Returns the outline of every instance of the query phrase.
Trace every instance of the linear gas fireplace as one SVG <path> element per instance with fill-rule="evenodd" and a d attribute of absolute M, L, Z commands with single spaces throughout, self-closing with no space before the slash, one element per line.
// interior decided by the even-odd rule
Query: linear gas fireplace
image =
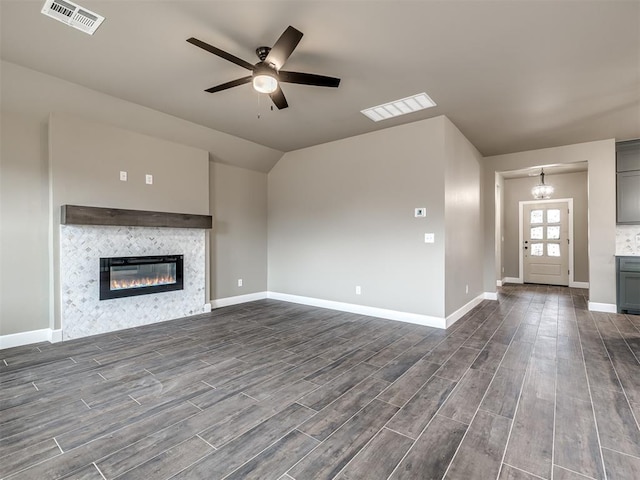
<path fill-rule="evenodd" d="M 100 300 L 150 294 L 178 290 L 182 290 L 184 286 L 183 277 L 183 255 L 166 255 L 162 256 L 114 257 L 100 259 Z"/>

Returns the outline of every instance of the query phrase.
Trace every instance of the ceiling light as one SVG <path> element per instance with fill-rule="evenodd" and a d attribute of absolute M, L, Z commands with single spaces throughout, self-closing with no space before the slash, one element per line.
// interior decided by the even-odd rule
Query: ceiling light
<path fill-rule="evenodd" d="M 410 113 L 435 106 L 437 104 L 425 93 L 421 93 L 416 95 L 366 109 L 360 112 L 375 122 L 394 117 Z"/>
<path fill-rule="evenodd" d="M 261 62 L 255 67 L 253 74 L 252 82 L 254 89 L 260 93 L 265 93 L 270 94 L 274 92 L 278 89 L 278 80 L 277 71 L 271 66 Z"/>
<path fill-rule="evenodd" d="M 253 78 L 253 86 L 255 90 L 261 93 L 265 93 L 270 94 L 276 91 L 278 87 L 278 83 L 277 79 L 273 76 L 268 74 L 264 74 L 255 75 Z"/>
<path fill-rule="evenodd" d="M 554 192 L 554 186 L 545 184 L 544 179 L 545 175 L 543 169 L 541 169 L 540 178 L 540 183 L 533 187 L 531 192 L 534 198 L 538 200 L 545 199 L 549 199 Z"/>

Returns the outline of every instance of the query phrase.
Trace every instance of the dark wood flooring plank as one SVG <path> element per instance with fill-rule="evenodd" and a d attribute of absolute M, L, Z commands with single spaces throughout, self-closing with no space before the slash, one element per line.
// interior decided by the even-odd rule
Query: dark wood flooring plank
<path fill-rule="evenodd" d="M 393 471 L 395 467 L 402 459 L 413 443 L 411 439 L 390 430 L 383 428 L 360 452 L 335 478 L 337 480 L 386 480 Z"/>
<path fill-rule="evenodd" d="M 319 442 L 296 430 L 294 430 L 265 450 L 224 479 L 227 480 L 261 480 L 269 478 L 278 478 L 299 461 L 312 450 L 317 446 Z"/>
<path fill-rule="evenodd" d="M 427 382 L 405 406 L 401 408 L 388 425 L 390 429 L 398 432 L 411 438 L 416 439 L 448 397 L 457 383 L 449 380 L 434 376 Z"/>
<path fill-rule="evenodd" d="M 125 447 L 132 444 L 156 431 L 197 413 L 197 408 L 189 404 L 183 404 L 163 411 L 157 415 L 144 418 L 138 422 L 129 425 L 117 431 L 117 435 L 107 435 L 65 452 L 44 462 L 32 465 L 14 477 L 20 479 L 34 479 L 43 480 L 59 478 L 72 473 L 83 467 Z"/>
<path fill-rule="evenodd" d="M 345 465 L 356 455 L 396 412 L 398 408 L 377 400 L 374 400 L 347 422 L 321 444 L 299 463 L 288 472 L 295 479 L 311 478 L 315 480 L 331 479 L 340 472 Z"/>
<path fill-rule="evenodd" d="M 469 348 L 463 346 L 458 349 L 442 366 L 434 375 L 454 381 L 459 381 L 478 355 L 480 350 Z"/>
<path fill-rule="evenodd" d="M 498 480 L 540 480 L 540 477 L 535 476 L 531 474 L 505 464 L 503 464 Z"/>
<path fill-rule="evenodd" d="M 471 421 L 483 398 L 493 378 L 493 374 L 482 370 L 470 369 L 458 384 L 439 412 L 439 414 L 468 425 Z"/>
<path fill-rule="evenodd" d="M 275 442 L 286 435 L 298 425 L 303 422 L 313 414 L 312 410 L 297 404 L 293 404 L 264 422 L 245 433 L 223 447 L 190 466 L 176 475 L 175 479 L 187 479 L 192 480 L 197 479 L 208 480 L 222 478 L 235 470 L 267 448 Z"/>
<path fill-rule="evenodd" d="M 62 480 L 68 479 L 69 480 L 104 480 L 103 475 L 99 471 L 94 464 L 90 464 L 84 468 L 68 476 L 62 477 Z"/>
<path fill-rule="evenodd" d="M 581 360 L 560 358 L 560 356 L 557 361 L 557 391 L 558 395 L 571 396 L 586 402 L 591 402 L 590 397 L 585 368 L 585 363 Z"/>
<path fill-rule="evenodd" d="M 191 437 L 191 438 L 165 451 L 153 458 L 122 474 L 118 479 L 123 480 L 137 480 L 142 478 L 155 479 L 159 480 L 163 479 L 167 479 L 201 459 L 215 450 L 199 437 Z"/>
<path fill-rule="evenodd" d="M 601 445 L 607 448 L 640 457 L 640 432 L 626 398 L 622 393 L 604 389 L 592 388 L 591 391 Z"/>
<path fill-rule="evenodd" d="M 53 439 L 49 439 L 27 446 L 16 452 L 7 456 L 0 458 L 0 478 L 5 478 L 12 474 L 24 469 L 28 466 L 42 462 L 61 454 L 61 451 Z"/>
<path fill-rule="evenodd" d="M 446 475 L 447 479 L 455 479 L 466 480 L 472 478 L 481 478 L 491 479 L 496 478 L 499 472 L 511 424 L 511 419 L 485 412 L 479 411 L 473 420 L 453 459 Z"/>
<path fill-rule="evenodd" d="M 389 480 L 414 480 L 441 479 L 450 463 L 466 431 L 467 426 L 437 414 L 392 474 Z"/>
<path fill-rule="evenodd" d="M 321 441 L 325 439 L 338 428 L 362 408 L 373 400 L 389 383 L 374 377 L 369 377 L 348 391 L 343 395 L 320 411 L 306 422 L 298 427 L 299 430 L 316 439 Z"/>
<path fill-rule="evenodd" d="M 132 469 L 211 427 L 224 421 L 229 417 L 255 403 L 254 399 L 238 394 L 221 400 L 215 404 L 215 408 L 208 408 L 186 419 L 152 433 L 138 441 L 119 450 L 97 462 L 99 468 L 107 478 L 114 478 Z"/>
<path fill-rule="evenodd" d="M 400 407 L 404 406 L 415 394 L 433 375 L 440 367 L 439 364 L 432 363 L 422 359 L 417 362 L 398 379 L 383 392 L 379 395 L 379 399 Z"/>
<path fill-rule="evenodd" d="M 532 360 L 526 377 L 507 448 L 504 461 L 508 464 L 544 478 L 550 478 L 552 455 L 555 401 L 555 365 L 546 361 L 536 361 Z"/>
<path fill-rule="evenodd" d="M 367 364 L 359 364 L 305 396 L 299 402 L 306 406 L 318 411 L 322 409 L 359 383 L 366 378 L 373 374 L 378 368 Z"/>
<path fill-rule="evenodd" d="M 525 374 L 525 370 L 515 370 L 499 367 L 488 389 L 480 408 L 489 412 L 509 418 L 513 418 L 515 414 L 517 404 L 521 391 Z"/>
<path fill-rule="evenodd" d="M 554 455 L 554 463 L 562 467 L 595 479 L 604 479 L 604 472 L 594 417 L 591 402 L 583 401 L 572 396 L 558 395 L 556 397 L 556 413 Z"/>
<path fill-rule="evenodd" d="M 608 480 L 628 480 L 640 478 L 640 458 L 622 454 L 618 452 L 603 448 L 603 454 Z"/>
<path fill-rule="evenodd" d="M 556 465 L 554 465 L 553 470 L 553 476 L 554 480 L 594 480 L 591 478 L 563 468 Z"/>
<path fill-rule="evenodd" d="M 371 351 L 360 349 L 341 357 L 325 367 L 318 370 L 312 374 L 308 375 L 305 380 L 310 381 L 319 385 L 322 385 L 334 379 L 340 375 L 348 371 L 371 356 Z"/>
<path fill-rule="evenodd" d="M 477 369 L 481 369 L 493 373 L 497 370 L 508 347 L 508 343 L 505 344 L 495 339 L 491 339 L 479 354 L 470 368 Z"/>

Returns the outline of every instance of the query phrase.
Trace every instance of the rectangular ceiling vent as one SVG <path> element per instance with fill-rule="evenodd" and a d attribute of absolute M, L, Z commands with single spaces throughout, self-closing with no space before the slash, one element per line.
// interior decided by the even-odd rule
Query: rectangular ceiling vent
<path fill-rule="evenodd" d="M 68 0 L 46 0 L 41 13 L 91 35 L 93 34 L 103 21 L 104 17 L 82 7 Z"/>
<path fill-rule="evenodd" d="M 390 102 L 360 111 L 370 119 L 376 122 L 390 118 L 415 112 L 424 109 L 436 106 L 436 103 L 425 93 L 420 93 L 413 96 Z"/>

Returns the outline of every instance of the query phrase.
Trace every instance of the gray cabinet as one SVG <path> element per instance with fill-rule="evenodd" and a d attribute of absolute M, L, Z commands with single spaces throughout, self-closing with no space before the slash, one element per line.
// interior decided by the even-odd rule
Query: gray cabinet
<path fill-rule="evenodd" d="M 632 140 L 634 141 L 620 142 L 616 143 L 616 169 L 617 173 L 616 177 L 617 189 L 617 224 L 640 224 L 640 140 Z"/>
<path fill-rule="evenodd" d="M 617 273 L 617 309 L 619 313 L 640 313 L 640 257 L 616 257 Z"/>

